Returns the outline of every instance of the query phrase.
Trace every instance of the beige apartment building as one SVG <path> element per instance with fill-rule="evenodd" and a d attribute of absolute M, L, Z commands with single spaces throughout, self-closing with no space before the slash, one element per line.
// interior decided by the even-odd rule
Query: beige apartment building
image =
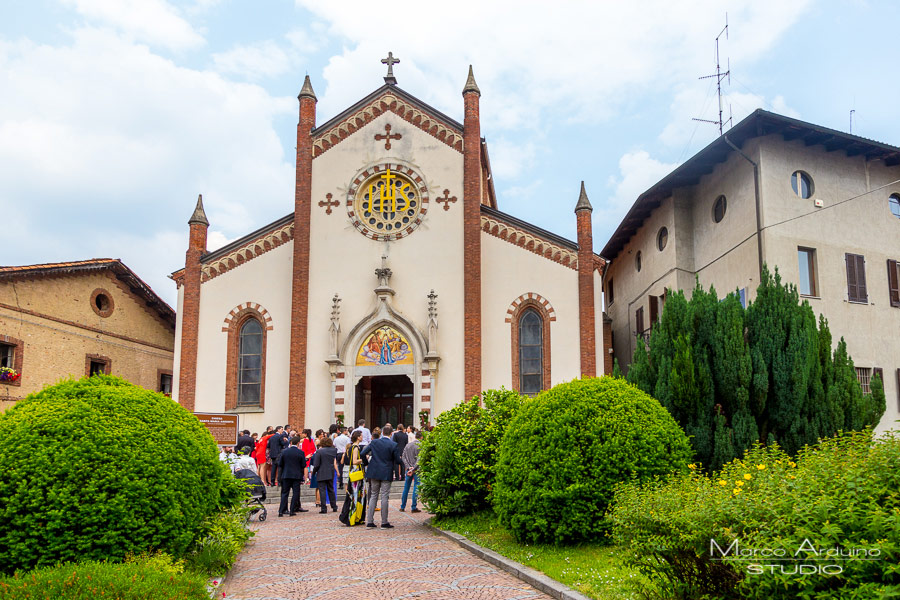
<path fill-rule="evenodd" d="M 785 281 L 796 284 L 804 300 L 828 319 L 835 342 L 843 335 L 865 391 L 875 370 L 882 370 L 888 406 L 879 429 L 895 427 L 900 414 L 900 242 L 900 148 L 764 111 L 757 110 L 639 196 L 600 254 L 610 262 L 603 278 L 606 310 L 612 321 L 614 354 L 624 369 L 630 363 L 638 334 L 647 334 L 661 313 L 667 289 L 693 290 L 696 278 L 705 287 L 713 286 L 720 295 L 737 291 L 744 302 L 753 299 L 763 263 L 777 268 Z"/>
<path fill-rule="evenodd" d="M 94 259 L 74 262 L 5 267 L 0 267 L 0 367 L 12 368 L 19 376 L 13 381 L 0 381 L 0 410 L 4 410 L 22 398 L 62 379 L 102 373 L 116 375 L 145 388 L 171 393 L 175 327 L 175 312 L 132 271 L 118 259 Z"/>

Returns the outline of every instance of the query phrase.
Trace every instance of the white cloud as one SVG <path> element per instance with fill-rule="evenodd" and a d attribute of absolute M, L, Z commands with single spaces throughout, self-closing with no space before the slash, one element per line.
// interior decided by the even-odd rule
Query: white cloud
<path fill-rule="evenodd" d="M 253 80 L 281 75 L 289 71 L 293 62 L 288 53 L 273 41 L 269 40 L 248 45 L 240 45 L 222 53 L 213 54 L 213 59 L 217 71 L 227 74 L 236 74 Z"/>
<path fill-rule="evenodd" d="M 133 268 L 171 303 L 175 295 L 164 275 L 182 266 L 188 236 L 186 223 L 201 192 L 212 227 L 212 244 L 235 238 L 291 211 L 293 202 L 293 156 L 285 153 L 272 122 L 295 111 L 295 99 L 273 97 L 258 86 L 227 81 L 217 74 L 183 68 L 107 30 L 85 28 L 74 31 L 71 45 L 54 47 L 27 42 L 0 43 L 0 139 L 0 205 L 28 207 L 17 214 L 20 226 L 4 231 L 8 249 L 4 262 L 24 264 L 41 260 L 70 260 L 102 255 L 120 257 Z"/>
<path fill-rule="evenodd" d="M 619 159 L 619 176 L 609 178 L 608 186 L 613 190 L 611 195 L 602 203 L 594 203 L 593 217 L 596 222 L 617 225 L 622 219 L 639 195 L 656 183 L 678 166 L 674 163 L 665 163 L 651 157 L 649 153 L 643 150 L 639 150 L 626 153 Z"/>
<path fill-rule="evenodd" d="M 492 171 L 494 176 L 501 179 L 514 179 L 520 176 L 525 170 L 529 169 L 534 165 L 536 151 L 535 142 L 518 143 L 505 137 L 499 137 L 491 141 L 489 149 Z"/>
<path fill-rule="evenodd" d="M 579 122 L 598 122 L 610 117 L 636 94 L 653 89 L 663 90 L 710 70 L 711 36 L 721 29 L 723 13 L 718 2 L 707 0 L 686 9 L 682 4 L 661 0 L 637 3 L 563 3 L 548 10 L 546 5 L 508 0 L 489 2 L 458 0 L 451 11 L 422 8 L 392 11 L 386 20 L 382 6 L 361 0 L 337 3 L 295 0 L 326 23 L 332 36 L 348 42 L 341 55 L 333 56 L 323 72 L 328 85 L 320 103 L 325 113 L 334 113 L 382 83 L 374 68 L 389 49 L 403 61 L 395 69 L 400 85 L 452 115 L 461 114 L 460 94 L 468 64 L 473 63 L 482 94 L 482 126 L 505 129 L 538 128 L 545 113 Z M 810 0 L 787 3 L 776 0 L 741 2 L 729 7 L 734 56 L 748 62 L 762 55 L 805 10 Z M 404 32 L 390 38 L 390 49 L 384 31 Z M 755 34 L 740 36 L 737 32 L 744 26 Z M 422 25 L 430 20 L 441 23 L 438 28 Z"/>
<path fill-rule="evenodd" d="M 203 45 L 206 41 L 187 21 L 180 16 L 178 10 L 163 0 L 63 0 L 72 6 L 81 14 L 89 19 L 108 25 L 136 40 L 176 50 L 192 48 Z"/>

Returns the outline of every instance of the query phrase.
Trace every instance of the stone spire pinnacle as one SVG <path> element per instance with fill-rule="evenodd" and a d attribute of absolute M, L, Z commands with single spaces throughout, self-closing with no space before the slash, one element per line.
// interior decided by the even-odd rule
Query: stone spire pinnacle
<path fill-rule="evenodd" d="M 202 194 L 199 194 L 195 210 L 188 222 L 189 225 L 200 224 L 209 227 L 209 222 L 206 216 L 202 200 Z"/>
<path fill-rule="evenodd" d="M 469 65 L 468 77 L 465 85 L 463 90 L 463 94 L 470 92 L 476 92 L 480 97 L 480 90 L 476 83 L 474 78 L 472 65 Z"/>
<path fill-rule="evenodd" d="M 576 213 L 581 210 L 585 210 L 592 211 L 592 206 L 587 196 L 585 188 L 584 181 L 581 181 L 581 186 L 580 195 L 577 203 L 575 209 Z"/>
<path fill-rule="evenodd" d="M 306 75 L 302 88 L 298 96 L 298 99 L 305 97 L 309 97 L 316 101 L 317 101 L 317 98 L 311 84 L 310 79 L 308 75 Z"/>

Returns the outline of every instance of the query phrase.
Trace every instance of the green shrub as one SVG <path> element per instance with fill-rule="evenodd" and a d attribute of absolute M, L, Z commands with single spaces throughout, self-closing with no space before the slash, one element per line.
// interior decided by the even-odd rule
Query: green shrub
<path fill-rule="evenodd" d="M 566 543 L 600 538 L 606 530 L 604 515 L 617 483 L 634 479 L 640 481 L 687 467 L 692 453 L 688 439 L 668 412 L 655 400 L 622 379 L 605 377 L 576 380 L 559 385 L 524 403 L 507 428 L 500 449 L 493 505 L 502 523 L 522 542 Z"/>
<path fill-rule="evenodd" d="M 252 508 L 245 506 L 240 506 L 217 513 L 208 518 L 204 524 L 205 533 L 197 540 L 194 547 L 187 557 L 188 562 L 193 570 L 211 576 L 223 574 L 233 566 L 237 557 L 247 542 L 254 534 L 247 526 L 249 513 Z"/>
<path fill-rule="evenodd" d="M 676 475 L 667 481 L 641 485 L 624 485 L 618 490 L 611 514 L 614 540 L 631 548 L 631 562 L 654 582 L 662 597 L 691 599 L 700 597 L 770 599 L 817 598 L 838 600 L 898 597 L 900 590 L 900 438 L 894 433 L 873 441 L 869 432 L 859 432 L 829 439 L 800 451 L 795 463 L 777 447 L 757 447 L 709 477 L 697 472 Z M 737 540 L 741 549 L 784 550 L 786 559 L 734 560 L 733 550 L 724 562 L 718 550 L 713 554 L 712 539 L 725 551 Z M 875 560 L 835 558 L 824 552 L 817 556 L 805 550 L 794 556 L 807 539 L 816 549 L 877 549 Z M 841 574 L 794 574 L 801 564 L 841 566 Z"/>
<path fill-rule="evenodd" d="M 481 398 L 474 397 L 439 415 L 435 429 L 423 440 L 419 455 L 420 475 L 419 494 L 426 506 L 437 515 L 464 514 L 488 507 L 494 480 L 498 448 L 505 428 L 522 402 L 522 397 L 514 391 L 501 389 L 484 391 Z"/>
<path fill-rule="evenodd" d="M 0 416 L 0 526 L 0 571 L 7 573 L 20 569 L 89 560 L 120 560 L 128 554 L 157 550 L 181 557 L 202 532 L 204 519 L 243 498 L 242 487 L 217 458 L 216 443 L 199 421 L 171 399 L 110 376 L 96 376 L 75 381 L 66 381 L 29 396 Z"/>
<path fill-rule="evenodd" d="M 164 555 L 138 557 L 119 564 L 91 561 L 78 564 L 68 563 L 0 577 L 0 600 L 94 600 L 98 598 L 114 598 L 118 600 L 209 600 L 205 576 L 183 573 L 181 565 Z"/>

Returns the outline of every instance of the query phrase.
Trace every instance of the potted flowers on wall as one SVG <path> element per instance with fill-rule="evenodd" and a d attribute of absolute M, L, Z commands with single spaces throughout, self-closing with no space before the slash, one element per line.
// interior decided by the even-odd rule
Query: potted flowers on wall
<path fill-rule="evenodd" d="M 20 374 L 13 369 L 8 367 L 0 367 L 0 383 L 12 383 L 19 379 Z"/>

